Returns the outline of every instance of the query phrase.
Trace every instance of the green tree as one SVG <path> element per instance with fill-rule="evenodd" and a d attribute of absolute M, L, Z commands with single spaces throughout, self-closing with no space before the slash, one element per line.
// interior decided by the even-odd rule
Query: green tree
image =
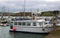
<path fill-rule="evenodd" d="M 53 15 L 56 16 L 59 14 L 59 11 L 53 11 Z"/>

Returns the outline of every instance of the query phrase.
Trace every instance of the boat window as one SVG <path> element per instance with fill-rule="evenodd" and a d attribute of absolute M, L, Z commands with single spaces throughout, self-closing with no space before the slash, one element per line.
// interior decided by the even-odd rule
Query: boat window
<path fill-rule="evenodd" d="M 15 19 L 10 19 L 13 20 Z"/>
<path fill-rule="evenodd" d="M 39 25 L 42 25 L 44 23 L 40 22 L 39 21 Z"/>
<path fill-rule="evenodd" d="M 14 20 L 33 20 L 30 18 L 14 18 L 16 19 L 11 19 Z"/>
<path fill-rule="evenodd" d="M 27 24 L 25 22 L 21 22 L 23 23 L 21 24 L 25 26 Z"/>
<path fill-rule="evenodd" d="M 33 22 L 33 26 L 36 26 L 36 22 Z"/>
<path fill-rule="evenodd" d="M 27 22 L 27 26 L 30 26 L 32 24 L 29 22 Z"/>
<path fill-rule="evenodd" d="M 45 22 L 45 25 L 50 23 Z"/>
<path fill-rule="evenodd" d="M 57 20 L 57 24 L 60 24 L 59 20 L 58 22 Z"/>
<path fill-rule="evenodd" d="M 45 21 L 49 21 L 51 19 L 49 18 L 45 18 Z"/>
<path fill-rule="evenodd" d="M 49 22 L 49 24 L 52 24 L 52 22 Z"/>
<path fill-rule="evenodd" d="M 18 22 L 18 25 L 21 25 L 21 22 Z"/>
<path fill-rule="evenodd" d="M 14 22 L 9 22 L 12 23 Z"/>
<path fill-rule="evenodd" d="M 45 22 L 45 24 L 52 24 L 52 22 Z"/>
<path fill-rule="evenodd" d="M 8 22 L 8 24 L 13 24 L 13 22 Z"/>
<path fill-rule="evenodd" d="M 47 24 L 49 23 L 44 23 Z"/>
<path fill-rule="evenodd" d="M 14 25 L 17 25 L 17 22 L 14 22 Z"/>

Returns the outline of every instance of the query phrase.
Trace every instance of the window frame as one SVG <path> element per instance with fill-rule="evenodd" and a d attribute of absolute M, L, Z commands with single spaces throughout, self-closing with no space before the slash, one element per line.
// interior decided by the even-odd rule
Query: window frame
<path fill-rule="evenodd" d="M 14 22 L 14 25 L 18 25 L 18 23 L 16 22 Z"/>
<path fill-rule="evenodd" d="M 33 22 L 33 26 L 37 26 L 37 23 L 35 22 Z"/>
<path fill-rule="evenodd" d="M 28 26 L 31 26 L 31 22 L 26 22 L 27 27 Z M 29 24 L 28 25 L 28 23 L 29 23 Z"/>
<path fill-rule="evenodd" d="M 22 25 L 22 22 L 18 22 L 18 25 Z"/>
<path fill-rule="evenodd" d="M 40 26 L 43 25 L 43 22 L 38 22 Z"/>
<path fill-rule="evenodd" d="M 22 22 L 21 23 L 22 26 L 26 26 L 26 25 L 26 22 Z M 23 23 L 24 23 L 25 23 L 24 25 Z"/>

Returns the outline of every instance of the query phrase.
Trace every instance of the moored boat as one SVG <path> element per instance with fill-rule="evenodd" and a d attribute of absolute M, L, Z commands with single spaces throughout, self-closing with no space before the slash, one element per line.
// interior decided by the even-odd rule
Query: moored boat
<path fill-rule="evenodd" d="M 50 22 L 50 20 L 47 20 L 43 18 L 39 18 L 37 19 L 36 17 L 36 20 L 34 16 L 32 20 L 32 17 L 19 17 L 21 18 L 16 18 L 11 20 L 10 30 L 8 31 L 14 31 L 27 32 L 40 33 L 48 33 L 54 30 L 55 29 L 53 23 Z"/>

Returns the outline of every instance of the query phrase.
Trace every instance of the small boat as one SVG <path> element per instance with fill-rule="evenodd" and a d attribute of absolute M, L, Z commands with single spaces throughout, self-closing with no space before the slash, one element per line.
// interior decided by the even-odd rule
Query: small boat
<path fill-rule="evenodd" d="M 7 23 L 6 19 L 5 21 L 0 21 L 0 26 L 8 26 Z"/>
<path fill-rule="evenodd" d="M 26 32 L 39 33 L 48 33 L 54 30 L 55 29 L 53 23 L 52 23 L 48 20 L 45 19 L 41 17 L 41 18 L 29 17 L 18 17 L 20 18 L 15 18 L 10 21 L 11 22 L 10 27 L 10 31 L 9 29 L 10 32 L 13 31 Z"/>

